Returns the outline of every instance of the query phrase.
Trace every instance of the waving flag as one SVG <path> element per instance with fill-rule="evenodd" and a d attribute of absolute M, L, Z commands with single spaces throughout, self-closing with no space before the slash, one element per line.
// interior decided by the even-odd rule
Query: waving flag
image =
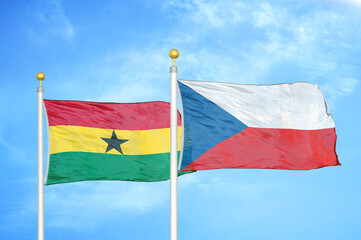
<path fill-rule="evenodd" d="M 328 113 L 327 106 L 322 93 L 317 85 L 301 82 L 290 84 L 264 85 L 244 85 L 210 82 L 189 81 L 181 80 L 177 82 L 180 90 L 183 112 L 183 129 L 184 133 L 181 171 L 227 168 L 251 168 L 305 170 L 329 166 L 340 165 L 335 151 L 336 137 L 334 122 L 332 116 Z"/>
<path fill-rule="evenodd" d="M 170 104 L 165 102 L 153 102 L 126 104 L 73 101 L 44 100 L 49 124 L 50 154 L 46 184 L 51 184 L 89 180 L 117 180 L 140 181 L 159 181 L 169 179 L 170 162 L 170 131 L 169 124 Z M 181 123 L 180 116 L 178 113 L 178 141 L 181 141 Z"/>

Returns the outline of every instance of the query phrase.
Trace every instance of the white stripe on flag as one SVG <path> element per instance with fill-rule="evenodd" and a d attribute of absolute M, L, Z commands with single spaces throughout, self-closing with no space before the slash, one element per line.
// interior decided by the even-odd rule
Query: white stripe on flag
<path fill-rule="evenodd" d="M 251 85 L 233 84 L 214 82 L 207 82 L 179 80 L 181 82 L 219 106 L 250 127 L 261 128 L 298 129 L 303 130 L 312 130 L 330 128 L 334 128 L 334 122 L 332 116 L 328 114 L 327 106 L 322 93 L 318 85 L 304 82 L 299 82 L 291 84 L 261 85 Z"/>

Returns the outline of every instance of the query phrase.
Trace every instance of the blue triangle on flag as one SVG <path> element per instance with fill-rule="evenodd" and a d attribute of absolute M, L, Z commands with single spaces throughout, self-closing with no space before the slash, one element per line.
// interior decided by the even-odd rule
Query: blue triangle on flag
<path fill-rule="evenodd" d="M 221 142 L 249 127 L 216 104 L 186 85 L 178 81 L 179 88 L 180 88 L 183 111 L 184 125 L 184 143 L 181 169 L 190 164 L 208 150 Z"/>

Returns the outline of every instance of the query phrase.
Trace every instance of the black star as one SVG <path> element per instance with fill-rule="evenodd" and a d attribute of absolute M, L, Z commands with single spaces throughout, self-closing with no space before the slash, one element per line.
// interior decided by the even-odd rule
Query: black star
<path fill-rule="evenodd" d="M 105 153 L 113 149 L 115 149 L 122 154 L 123 154 L 122 150 L 120 146 L 120 145 L 129 140 L 118 139 L 116 135 L 114 129 L 111 138 L 102 138 L 104 141 L 108 143 L 107 149 L 106 149 Z"/>

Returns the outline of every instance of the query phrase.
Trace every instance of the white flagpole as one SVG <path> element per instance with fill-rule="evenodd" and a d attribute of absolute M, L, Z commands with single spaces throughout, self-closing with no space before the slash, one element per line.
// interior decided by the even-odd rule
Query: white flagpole
<path fill-rule="evenodd" d="M 171 107 L 170 112 L 170 132 L 171 130 L 170 137 L 170 240 L 177 240 L 178 235 L 177 226 L 177 177 L 178 173 L 177 158 L 177 75 L 178 69 L 175 65 L 175 59 L 179 56 L 179 52 L 175 49 L 173 49 L 169 52 L 169 56 L 173 59 L 173 66 L 170 67 L 171 95 L 171 99 L 170 103 Z"/>
<path fill-rule="evenodd" d="M 44 240 L 44 189 L 43 178 L 44 180 L 43 171 L 44 156 L 43 153 L 43 94 L 44 90 L 42 86 L 41 85 L 43 79 L 44 81 L 45 76 L 43 73 L 39 72 L 36 77 L 40 81 L 40 85 L 37 89 L 38 97 L 38 240 Z"/>

